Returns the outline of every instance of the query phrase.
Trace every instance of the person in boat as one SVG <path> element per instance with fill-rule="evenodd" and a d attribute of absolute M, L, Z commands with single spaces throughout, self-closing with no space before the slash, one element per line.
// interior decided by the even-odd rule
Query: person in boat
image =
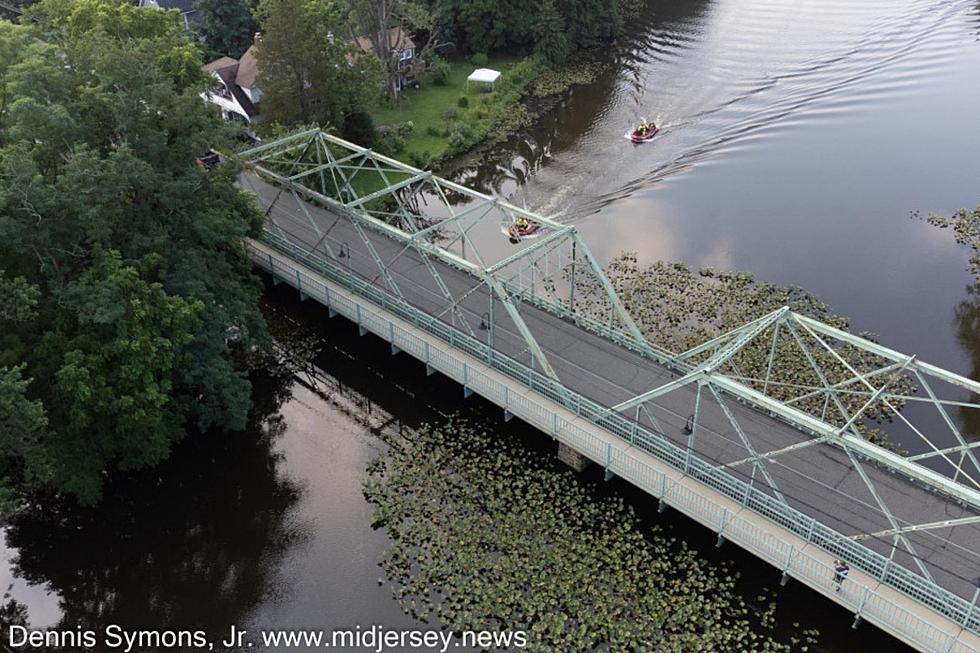
<path fill-rule="evenodd" d="M 641 121 L 636 131 L 641 136 L 646 136 L 649 131 L 649 127 L 645 121 Z"/>
<path fill-rule="evenodd" d="M 515 225 L 518 233 L 522 233 L 528 230 L 530 226 L 530 221 L 525 217 L 522 216 L 517 218 Z"/>

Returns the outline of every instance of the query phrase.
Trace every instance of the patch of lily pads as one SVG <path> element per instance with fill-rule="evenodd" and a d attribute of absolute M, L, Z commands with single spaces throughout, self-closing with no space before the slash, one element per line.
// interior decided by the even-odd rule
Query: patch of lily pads
<path fill-rule="evenodd" d="M 672 352 L 683 352 L 785 306 L 847 332 L 850 320 L 831 311 L 830 307 L 805 289 L 757 280 L 749 272 L 719 271 L 709 267 L 694 270 L 685 264 L 660 261 L 641 265 L 635 253 L 626 252 L 611 261 L 605 271 L 628 312 L 648 341 Z M 824 380 L 831 386 L 853 378 L 853 370 L 864 374 L 887 365 L 891 362 L 845 343 L 832 342 L 833 352 L 801 329 L 794 335 L 781 326 L 775 347 L 771 348 L 775 327 L 768 327 L 718 370 L 776 399 L 789 404 L 838 427 L 848 423 L 850 415 L 861 413 L 856 425 L 867 439 L 895 450 L 901 450 L 880 427 L 892 421 L 905 404 L 904 398 L 917 390 L 910 374 L 898 372 L 876 376 L 877 383 L 888 383 L 890 407 L 881 399 L 865 407 L 870 395 L 860 386 L 849 386 L 837 396 L 846 412 L 842 412 L 828 393 L 822 391 Z M 597 279 L 580 273 L 576 277 L 576 308 L 604 321 L 608 315 L 608 300 Z M 875 333 L 859 332 L 861 336 L 875 342 Z M 701 357 L 708 358 L 713 351 L 705 351 Z"/>
<path fill-rule="evenodd" d="M 524 630 L 528 635 L 528 651 L 805 651 L 815 640 L 816 631 L 802 631 L 783 642 L 774 637 L 775 603 L 748 604 L 737 592 L 737 575 L 728 566 L 709 563 L 681 541 L 642 526 L 630 506 L 620 498 L 601 495 L 552 463 L 530 453 L 518 440 L 479 429 L 467 421 L 453 418 L 389 441 L 388 452 L 371 463 L 363 494 L 374 505 L 375 524 L 386 529 L 393 540 L 380 562 L 394 595 L 408 615 L 453 630 Z"/>

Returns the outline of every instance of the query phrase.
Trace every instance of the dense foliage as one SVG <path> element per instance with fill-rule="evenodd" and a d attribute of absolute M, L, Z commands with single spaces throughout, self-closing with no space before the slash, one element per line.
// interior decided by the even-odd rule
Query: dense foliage
<path fill-rule="evenodd" d="M 774 603 L 751 607 L 737 594 L 735 574 L 704 560 L 683 544 L 657 532 L 645 537 L 634 513 L 621 499 L 598 497 L 577 481 L 571 471 L 560 472 L 506 436 L 481 432 L 465 423 L 451 420 L 392 441 L 387 455 L 372 462 L 364 495 L 376 505 L 374 517 L 393 539 L 381 562 L 394 592 L 406 612 L 425 621 L 432 617 L 454 630 L 526 630 L 529 651 L 789 651 L 794 647 L 771 639 Z M 792 643 L 812 643 L 812 631 Z"/>
<path fill-rule="evenodd" d="M 44 0 L 31 8 L 37 22 L 27 27 L 0 21 L 0 259 L 0 286 L 5 298 L 0 339 L 0 474 L 7 491 L 24 483 L 47 485 L 89 502 L 98 499 L 104 476 L 114 469 L 135 469 L 160 462 L 189 424 L 197 428 L 242 429 L 250 409 L 250 385 L 245 373 L 245 353 L 264 340 L 265 324 L 256 307 L 259 288 L 239 250 L 242 238 L 259 230 L 263 218 L 251 200 L 234 186 L 234 170 L 204 171 L 194 160 L 219 138 L 223 126 L 198 95 L 207 82 L 198 48 L 190 42 L 172 12 L 148 11 L 109 0 Z"/>
<path fill-rule="evenodd" d="M 461 48 L 472 52 L 511 51 L 537 52 L 553 63 L 564 63 L 570 54 L 578 50 L 599 47 L 617 36 L 622 28 L 623 18 L 620 0 L 548 0 L 537 3 L 520 2 L 513 0 L 427 0 L 438 24 L 442 25 L 447 39 Z"/>
<path fill-rule="evenodd" d="M 208 52 L 208 59 L 216 58 L 224 55 L 239 58 L 252 43 L 258 26 L 252 15 L 253 3 L 249 0 L 196 0 L 195 7 L 199 16 L 199 33 Z"/>
<path fill-rule="evenodd" d="M 341 7 L 331 0 L 260 0 L 257 10 L 263 36 L 258 52 L 259 68 L 259 86 L 262 90 L 263 125 L 268 126 L 277 123 L 287 126 L 316 123 L 322 126 L 342 126 L 346 114 L 360 110 L 370 100 L 380 93 L 381 83 L 380 65 L 376 57 L 359 52 L 347 37 Z"/>

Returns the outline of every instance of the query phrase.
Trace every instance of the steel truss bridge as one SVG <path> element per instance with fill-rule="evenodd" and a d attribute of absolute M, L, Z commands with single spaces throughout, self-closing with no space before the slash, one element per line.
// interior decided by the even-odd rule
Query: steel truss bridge
<path fill-rule="evenodd" d="M 254 193 L 268 220 L 262 238 L 247 244 L 253 262 L 301 292 L 391 343 L 393 353 L 404 351 L 463 384 L 465 396 L 475 392 L 551 435 L 565 446 L 651 493 L 664 506 L 676 508 L 773 565 L 853 612 L 922 651 L 980 653 L 980 444 L 962 430 L 963 413 L 979 408 L 980 383 L 783 307 L 679 354 L 652 344 L 631 316 L 644 307 L 627 305 L 574 228 L 378 154 L 312 128 L 235 154 L 243 169 L 238 183 Z M 539 236 L 507 247 L 499 228 L 523 218 L 540 224 Z M 869 442 L 867 428 L 881 421 L 915 452 L 901 452 Z M 834 591 L 833 559 L 846 559 L 853 570 L 840 591 Z M 795 372 L 787 377 L 785 360 L 795 361 Z"/>

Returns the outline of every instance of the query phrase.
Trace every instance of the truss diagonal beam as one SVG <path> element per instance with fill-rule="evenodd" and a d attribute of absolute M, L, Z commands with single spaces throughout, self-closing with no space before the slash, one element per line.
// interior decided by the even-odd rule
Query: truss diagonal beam
<path fill-rule="evenodd" d="M 912 532 L 924 531 L 970 524 L 980 522 L 980 515 L 974 515 L 968 517 L 907 526 L 871 533 L 865 533 L 848 536 L 847 539 L 858 540 L 866 539 L 876 537 L 890 536 Z"/>
<path fill-rule="evenodd" d="M 900 363 L 904 362 L 909 356 L 868 340 L 822 323 L 812 318 L 795 313 L 793 317 L 795 321 L 806 325 L 814 331 L 849 344 L 887 359 Z M 963 376 L 924 362 L 918 361 L 913 364 L 913 368 L 925 374 L 942 380 L 948 383 L 962 387 L 976 394 L 980 394 L 980 383 Z"/>
<path fill-rule="evenodd" d="M 350 202 L 345 203 L 346 208 L 353 208 L 361 206 L 371 201 L 385 196 L 391 194 L 400 189 L 425 180 L 431 177 L 432 173 L 427 171 L 423 171 L 409 178 L 391 185 Z"/>
<path fill-rule="evenodd" d="M 980 447 L 980 442 L 970 443 L 946 448 L 936 451 L 931 451 L 906 457 L 906 460 L 911 461 L 917 461 L 945 454 L 954 453 L 963 453 Z"/>
<path fill-rule="evenodd" d="M 782 317 L 788 312 L 790 308 L 783 307 L 707 341 L 678 355 L 678 360 L 687 360 L 705 351 L 713 349 L 726 342 L 730 341 L 734 338 L 738 338 L 737 342 L 739 346 L 735 347 L 735 351 L 767 328 L 775 321 Z M 743 337 L 745 333 L 749 333 L 748 337 Z M 727 359 L 730 355 L 724 357 Z"/>
<path fill-rule="evenodd" d="M 859 474 L 866 487 L 885 516 L 894 531 L 894 538 L 897 544 L 899 540 L 910 554 L 922 574 L 931 581 L 935 582 L 930 572 L 918 555 L 912 543 L 900 532 L 900 528 L 896 519 L 878 492 L 874 484 L 867 475 L 862 465 L 847 446 L 843 447 L 854 468 Z M 892 552 L 894 554 L 895 543 Z"/>
<path fill-rule="evenodd" d="M 943 419 L 961 447 L 961 454 L 960 463 L 954 476 L 954 481 L 958 477 L 964 456 L 968 458 L 972 462 L 975 469 L 980 473 L 980 463 L 965 440 L 957 427 L 941 403 L 937 398 L 932 388 L 925 378 L 918 370 L 914 370 L 917 379 L 923 387 L 941 415 Z M 934 452 L 935 456 L 939 452 Z"/>
<path fill-rule="evenodd" d="M 506 311 L 524 339 L 533 357 L 539 364 L 544 373 L 555 380 L 559 380 L 556 373 L 517 309 L 505 288 L 493 276 L 486 276 L 487 282 L 502 303 Z"/>
<path fill-rule="evenodd" d="M 759 454 L 759 456 L 768 459 L 781 455 L 823 443 L 830 439 L 831 436 L 821 436 L 816 438 L 797 443 L 778 449 L 772 450 Z M 719 469 L 730 468 L 754 461 L 756 457 L 751 457 L 744 458 L 727 463 L 718 466 Z"/>
<path fill-rule="evenodd" d="M 740 398 L 762 410 L 767 411 L 818 436 L 824 435 L 831 436 L 827 441 L 841 447 L 845 444 L 865 458 L 873 460 L 917 481 L 955 498 L 976 508 L 980 508 L 980 493 L 942 474 L 922 465 L 909 464 L 905 458 L 871 443 L 861 437 L 848 433 L 840 433 L 827 423 L 800 410 L 786 405 L 763 394 L 758 391 L 733 381 L 722 375 L 716 374 L 711 376 L 712 383 L 727 393 Z"/>
<path fill-rule="evenodd" d="M 721 408 L 742 442 L 744 446 L 754 460 L 755 467 L 761 472 L 764 478 L 776 497 L 784 504 L 788 503 L 780 490 L 775 480 L 769 472 L 764 460 L 758 454 L 747 435 L 742 429 L 732 412 L 727 405 L 722 399 L 720 394 L 714 387 L 709 384 L 709 388 L 716 401 Z"/>
<path fill-rule="evenodd" d="M 526 258 L 528 255 L 566 236 L 570 233 L 574 231 L 574 227 L 570 226 L 556 230 L 554 232 L 538 240 L 531 245 L 497 262 L 486 269 L 487 274 L 492 274 L 516 261 Z"/>
<path fill-rule="evenodd" d="M 570 236 L 581 248 L 583 254 L 605 292 L 614 312 L 619 316 L 622 322 L 638 344 L 650 352 L 654 351 L 623 305 L 611 283 L 602 268 L 595 259 L 588 247 L 582 242 L 577 232 L 572 231 Z"/>

